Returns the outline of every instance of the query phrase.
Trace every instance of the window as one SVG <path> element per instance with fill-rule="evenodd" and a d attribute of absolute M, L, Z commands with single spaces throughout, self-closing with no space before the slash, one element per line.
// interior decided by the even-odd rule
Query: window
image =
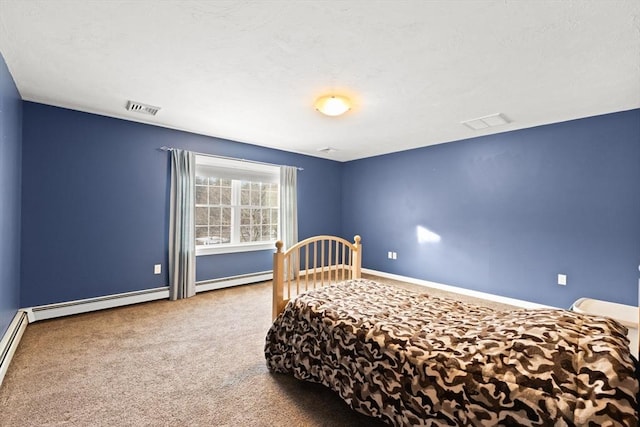
<path fill-rule="evenodd" d="M 279 235 L 279 167 L 204 156 L 196 156 L 195 223 L 196 255 L 268 249 L 272 249 Z"/>

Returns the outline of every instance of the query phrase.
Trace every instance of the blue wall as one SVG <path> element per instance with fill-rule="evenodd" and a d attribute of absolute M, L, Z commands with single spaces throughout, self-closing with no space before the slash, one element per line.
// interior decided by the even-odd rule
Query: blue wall
<path fill-rule="evenodd" d="M 169 155 L 156 149 L 165 145 L 201 152 L 305 167 L 299 176 L 300 239 L 316 234 L 362 235 L 365 246 L 363 267 L 566 308 L 582 295 L 635 305 L 640 257 L 640 159 L 640 109 L 472 139 L 354 161 L 346 164 L 152 126 L 27 102 L 23 106 L 22 284 L 20 305 L 24 307 L 162 286 L 166 286 Z M 267 270 L 271 268 L 271 250 L 248 253 L 197 257 L 197 281 Z M 439 243 L 417 243 L 416 226 L 423 226 L 442 236 Z M 562 288 L 555 283 L 558 272 L 568 274 L 568 286 Z M 156 277 L 152 272 L 155 263 L 163 263 L 164 274 Z M 396 261 L 386 259 L 389 250 L 399 252 Z"/>
<path fill-rule="evenodd" d="M 348 236 L 358 232 L 363 237 L 364 267 L 372 269 L 560 307 L 567 307 L 578 298 L 584 296 L 634 305 L 638 302 L 638 267 L 640 256 L 640 110 L 623 112 L 444 144 L 350 162 L 343 169 L 343 233 Z M 418 243 L 416 226 L 423 226 L 441 236 L 438 243 Z M 568 274 L 568 284 L 565 288 L 556 284 L 558 273 Z M 398 260 L 387 260 L 387 251 L 398 251 Z"/>
<path fill-rule="evenodd" d="M 1 199 L 0 208 L 0 337 L 3 335 L 16 312 L 19 307 L 20 283 L 20 236 L 21 158 L 22 130 L 22 101 L 2 55 L 0 55 L 0 195 Z"/>
<path fill-rule="evenodd" d="M 299 234 L 301 239 L 316 234 L 338 234 L 340 230 L 340 203 L 341 163 L 153 126 L 28 102 L 24 102 L 22 237 L 22 271 L 21 306 L 25 307 L 163 286 L 168 284 L 167 270 L 169 154 L 157 149 L 163 145 L 200 152 L 302 167 L 305 171 L 299 172 Z M 247 253 L 197 257 L 197 281 L 271 269 L 272 250 Z M 162 262 L 164 275 L 153 275 L 153 266 Z"/>

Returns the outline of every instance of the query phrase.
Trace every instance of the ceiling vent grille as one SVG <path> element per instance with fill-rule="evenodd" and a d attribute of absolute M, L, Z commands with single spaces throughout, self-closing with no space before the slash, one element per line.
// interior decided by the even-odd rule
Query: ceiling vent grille
<path fill-rule="evenodd" d="M 317 151 L 326 154 L 328 154 L 339 151 L 335 148 L 329 147 L 325 147 L 317 150 Z"/>
<path fill-rule="evenodd" d="M 491 115 L 469 120 L 460 122 L 473 130 L 479 130 L 491 127 L 499 126 L 504 125 L 509 123 L 510 121 L 500 113 L 496 113 Z"/>
<path fill-rule="evenodd" d="M 141 113 L 155 116 L 161 108 L 159 107 L 132 101 L 127 101 L 126 109 L 130 111 Z"/>

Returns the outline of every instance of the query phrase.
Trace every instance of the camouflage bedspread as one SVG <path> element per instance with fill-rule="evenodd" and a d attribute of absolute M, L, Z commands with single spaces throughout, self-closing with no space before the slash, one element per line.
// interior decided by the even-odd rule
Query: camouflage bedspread
<path fill-rule="evenodd" d="M 629 352 L 626 328 L 613 320 L 553 309 L 500 311 L 447 299 L 429 296 L 361 279 L 308 292 L 291 301 L 267 333 L 265 352 L 268 367 L 273 372 L 290 373 L 299 379 L 321 383 L 335 391 L 355 410 L 379 418 L 393 425 L 474 425 L 637 426 L 636 397 L 638 382 L 634 375 L 634 361 Z"/>

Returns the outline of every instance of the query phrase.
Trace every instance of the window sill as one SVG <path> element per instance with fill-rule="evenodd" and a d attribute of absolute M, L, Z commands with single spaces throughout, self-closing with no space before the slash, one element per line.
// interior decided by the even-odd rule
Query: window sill
<path fill-rule="evenodd" d="M 232 245 L 210 246 L 200 246 L 196 247 L 196 256 L 212 255 L 219 254 L 234 253 L 256 251 L 267 250 L 271 250 L 275 251 L 275 241 L 271 242 L 252 243 Z"/>

